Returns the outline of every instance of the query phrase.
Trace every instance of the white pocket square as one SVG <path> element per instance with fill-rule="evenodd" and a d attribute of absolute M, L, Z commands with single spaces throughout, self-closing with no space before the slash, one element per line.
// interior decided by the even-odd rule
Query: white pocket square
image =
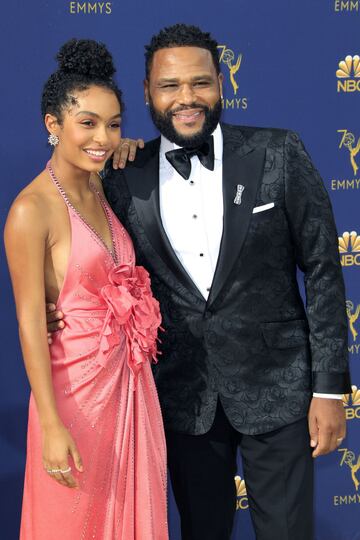
<path fill-rule="evenodd" d="M 275 206 L 273 202 L 271 203 L 270 203 L 256 207 L 254 207 L 252 213 L 256 213 L 265 211 L 274 207 Z"/>

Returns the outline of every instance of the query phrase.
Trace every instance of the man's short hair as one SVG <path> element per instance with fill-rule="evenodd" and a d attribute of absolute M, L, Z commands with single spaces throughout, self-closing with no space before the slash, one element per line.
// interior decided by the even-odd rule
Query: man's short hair
<path fill-rule="evenodd" d="M 216 72 L 220 74 L 220 68 L 218 52 L 218 42 L 212 37 L 210 33 L 201 31 L 199 27 L 183 24 L 176 24 L 171 26 L 163 28 L 160 32 L 152 37 L 149 45 L 145 46 L 145 67 L 146 79 L 149 79 L 152 62 L 153 57 L 156 51 L 166 48 L 179 47 L 199 47 L 207 50 L 211 53 Z"/>

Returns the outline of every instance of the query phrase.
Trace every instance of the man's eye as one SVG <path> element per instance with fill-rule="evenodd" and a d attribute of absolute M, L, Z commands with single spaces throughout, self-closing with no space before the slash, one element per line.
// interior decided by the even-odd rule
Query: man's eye
<path fill-rule="evenodd" d="M 209 82 L 207 81 L 197 81 L 195 84 L 195 86 L 205 86 L 209 85 Z"/>
<path fill-rule="evenodd" d="M 171 88 L 175 88 L 178 86 L 175 84 L 169 84 L 165 85 L 163 85 L 160 87 L 164 89 Z"/>

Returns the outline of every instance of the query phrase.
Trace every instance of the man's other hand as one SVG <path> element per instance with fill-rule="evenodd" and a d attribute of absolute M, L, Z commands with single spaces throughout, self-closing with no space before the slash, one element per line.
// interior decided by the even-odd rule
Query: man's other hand
<path fill-rule="evenodd" d="M 315 458 L 333 451 L 341 444 L 346 435 L 346 420 L 344 407 L 340 399 L 332 399 L 313 397 L 311 403 L 309 411 L 308 418 L 310 437 L 310 446 L 315 449 L 311 455 Z"/>
<path fill-rule="evenodd" d="M 52 340 L 51 334 L 56 331 L 63 329 L 66 326 L 63 320 L 63 314 L 61 311 L 57 310 L 55 304 L 51 303 L 47 303 L 46 306 L 47 328 L 48 332 L 48 343 L 51 344 Z"/>

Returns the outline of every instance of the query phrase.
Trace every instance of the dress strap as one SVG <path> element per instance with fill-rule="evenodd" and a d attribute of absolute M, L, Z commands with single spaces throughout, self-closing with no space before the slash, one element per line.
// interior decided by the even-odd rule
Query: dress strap
<path fill-rule="evenodd" d="M 57 178 L 53 170 L 51 164 L 51 163 L 50 159 L 47 163 L 46 168 L 49 173 L 51 179 L 57 188 L 60 194 L 63 198 L 67 205 L 71 208 L 72 208 L 72 206 L 65 192 Z"/>
<path fill-rule="evenodd" d="M 107 221 L 111 238 L 111 250 L 107 245 L 104 239 L 97 231 L 83 216 L 71 202 L 62 186 L 56 176 L 49 160 L 46 166 L 46 167 L 53 182 L 70 210 L 75 214 L 88 230 L 92 233 L 93 237 L 97 240 L 112 258 L 116 264 L 118 260 L 117 249 L 117 245 L 115 241 L 115 236 L 110 210 L 100 193 L 96 189 L 92 182 L 89 184 L 92 191 L 96 193 L 98 197 Z"/>

